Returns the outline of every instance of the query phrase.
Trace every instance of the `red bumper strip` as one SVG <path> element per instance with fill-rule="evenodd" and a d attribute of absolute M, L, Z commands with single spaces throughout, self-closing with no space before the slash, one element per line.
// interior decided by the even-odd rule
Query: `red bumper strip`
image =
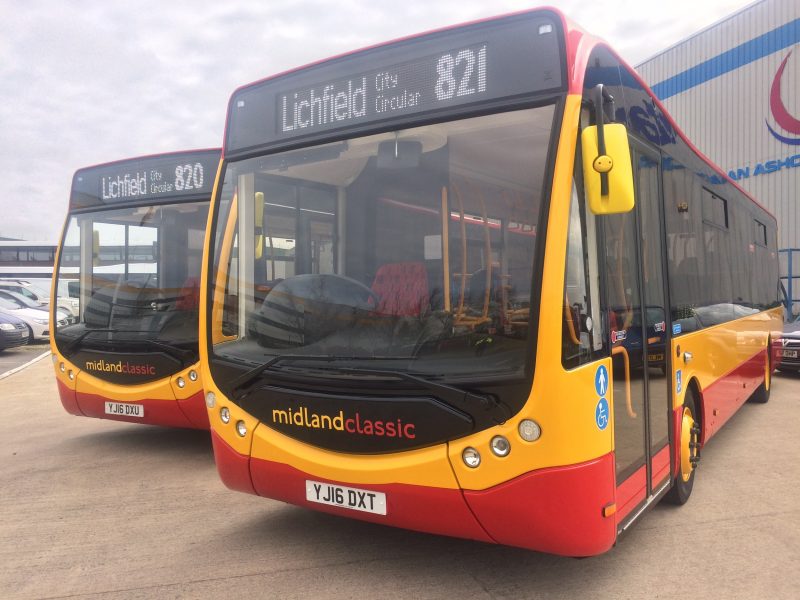
<path fill-rule="evenodd" d="M 251 469 L 253 483 L 258 494 L 264 496 L 323 512 L 407 529 L 489 542 L 493 541 L 480 526 L 467 506 L 460 490 L 429 487 L 405 484 L 363 484 L 343 483 L 309 475 L 288 465 L 260 459 L 251 458 Z M 387 515 L 378 515 L 306 501 L 306 483 L 307 479 L 386 493 L 387 503 Z"/>
<path fill-rule="evenodd" d="M 206 430 L 210 428 L 208 413 L 205 403 L 204 391 L 200 391 L 188 398 L 178 400 L 179 407 L 194 428 Z"/>
<path fill-rule="evenodd" d="M 234 490 L 252 494 L 256 494 L 250 475 L 249 464 L 250 458 L 237 452 L 212 429 L 211 436 L 215 460 L 220 478 L 227 487 Z"/>
<path fill-rule="evenodd" d="M 529 473 L 485 491 L 465 491 L 465 497 L 476 516 L 487 531 L 498 543 L 567 556 L 587 556 L 601 553 L 611 548 L 615 541 L 616 531 L 615 519 L 603 517 L 603 507 L 615 501 L 613 453 L 594 460 L 573 466 L 544 469 Z"/>
<path fill-rule="evenodd" d="M 58 390 L 61 402 L 65 410 L 69 413 L 74 415 L 83 416 L 77 401 L 75 390 L 66 386 L 61 380 L 57 379 Z"/>
<path fill-rule="evenodd" d="M 105 402 L 117 400 L 98 395 L 76 392 L 77 403 L 80 410 L 86 416 L 111 420 L 158 425 L 171 427 L 198 428 L 195 424 L 190 421 L 181 409 L 176 400 L 162 400 L 144 399 L 136 402 L 144 407 L 144 418 L 109 415 L 105 413 Z"/>

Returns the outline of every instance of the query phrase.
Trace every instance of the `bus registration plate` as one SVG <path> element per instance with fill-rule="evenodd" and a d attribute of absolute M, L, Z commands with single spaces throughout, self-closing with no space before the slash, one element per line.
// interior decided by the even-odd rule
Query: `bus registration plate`
<path fill-rule="evenodd" d="M 788 350 L 784 349 L 782 352 L 782 356 L 786 358 L 797 358 L 798 356 L 798 351 L 796 350 Z"/>
<path fill-rule="evenodd" d="M 306 499 L 311 502 L 330 505 L 353 510 L 383 515 L 387 515 L 386 504 L 386 497 L 384 493 L 330 484 L 306 479 Z"/>
<path fill-rule="evenodd" d="M 125 403 L 111 402 L 105 401 L 105 414 L 115 416 L 120 416 L 142 418 L 144 417 L 144 408 L 141 404 Z"/>

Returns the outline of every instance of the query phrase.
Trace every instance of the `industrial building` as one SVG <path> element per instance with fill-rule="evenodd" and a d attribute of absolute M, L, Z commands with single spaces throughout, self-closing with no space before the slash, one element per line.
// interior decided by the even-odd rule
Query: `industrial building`
<path fill-rule="evenodd" d="M 697 147 L 772 213 L 778 219 L 781 275 L 796 312 L 800 309 L 800 0 L 760 0 L 654 56 L 636 67 L 680 127 Z"/>

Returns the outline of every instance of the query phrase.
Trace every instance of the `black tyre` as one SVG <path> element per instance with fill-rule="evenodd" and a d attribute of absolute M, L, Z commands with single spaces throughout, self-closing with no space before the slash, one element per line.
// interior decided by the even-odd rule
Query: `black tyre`
<path fill-rule="evenodd" d="M 672 487 L 666 495 L 665 500 L 671 504 L 682 505 L 686 503 L 691 495 L 694 483 L 696 466 L 699 455 L 699 421 L 696 420 L 697 406 L 693 390 L 689 388 L 686 393 L 683 406 L 683 417 L 681 421 L 681 429 L 678 433 L 679 455 L 679 469 Z"/>
<path fill-rule="evenodd" d="M 763 404 L 768 402 L 770 396 L 771 386 L 772 363 L 771 356 L 771 344 L 769 341 L 766 348 L 768 348 L 765 369 L 765 378 L 761 385 L 755 390 L 748 400 L 750 402 Z"/>

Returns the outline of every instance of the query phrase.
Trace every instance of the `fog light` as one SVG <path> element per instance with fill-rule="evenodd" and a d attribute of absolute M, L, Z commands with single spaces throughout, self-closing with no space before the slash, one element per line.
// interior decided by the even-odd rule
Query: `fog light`
<path fill-rule="evenodd" d="M 226 407 L 222 407 L 220 410 L 220 419 L 221 419 L 223 423 L 228 424 L 230 421 L 231 416 L 230 413 L 229 409 Z"/>
<path fill-rule="evenodd" d="M 180 388 L 184 388 L 186 384 L 185 380 L 181 377 L 178 377 L 177 382 L 176 382 L 178 387 Z"/>
<path fill-rule="evenodd" d="M 236 424 L 236 428 L 237 434 L 241 437 L 245 437 L 247 433 L 247 428 L 245 422 L 241 420 L 239 420 Z"/>
<path fill-rule="evenodd" d="M 198 377 L 197 371 L 191 370 L 188 375 L 191 382 L 197 381 Z"/>
<path fill-rule="evenodd" d="M 490 445 L 492 451 L 495 455 L 499 457 L 503 457 L 507 456 L 510 452 L 511 447 L 508 439 L 503 436 L 498 435 L 492 438 Z"/>
<path fill-rule="evenodd" d="M 65 372 L 66 368 L 65 363 L 63 362 L 61 362 L 59 367 L 61 372 Z"/>
<path fill-rule="evenodd" d="M 74 380 L 75 376 L 73 371 L 71 370 L 69 370 L 68 373 L 68 377 L 70 380 Z"/>
<path fill-rule="evenodd" d="M 214 393 L 213 391 L 209 391 L 206 395 L 206 404 L 208 408 L 214 408 L 216 402 L 216 398 Z"/>
<path fill-rule="evenodd" d="M 475 468 L 480 465 L 481 459 L 479 452 L 475 448 L 467 447 L 462 453 L 462 458 L 464 462 L 467 466 L 471 468 Z"/>
<path fill-rule="evenodd" d="M 520 421 L 518 428 L 519 434 L 522 439 L 529 442 L 533 442 L 540 438 L 541 434 L 541 428 L 535 421 L 528 419 Z"/>

